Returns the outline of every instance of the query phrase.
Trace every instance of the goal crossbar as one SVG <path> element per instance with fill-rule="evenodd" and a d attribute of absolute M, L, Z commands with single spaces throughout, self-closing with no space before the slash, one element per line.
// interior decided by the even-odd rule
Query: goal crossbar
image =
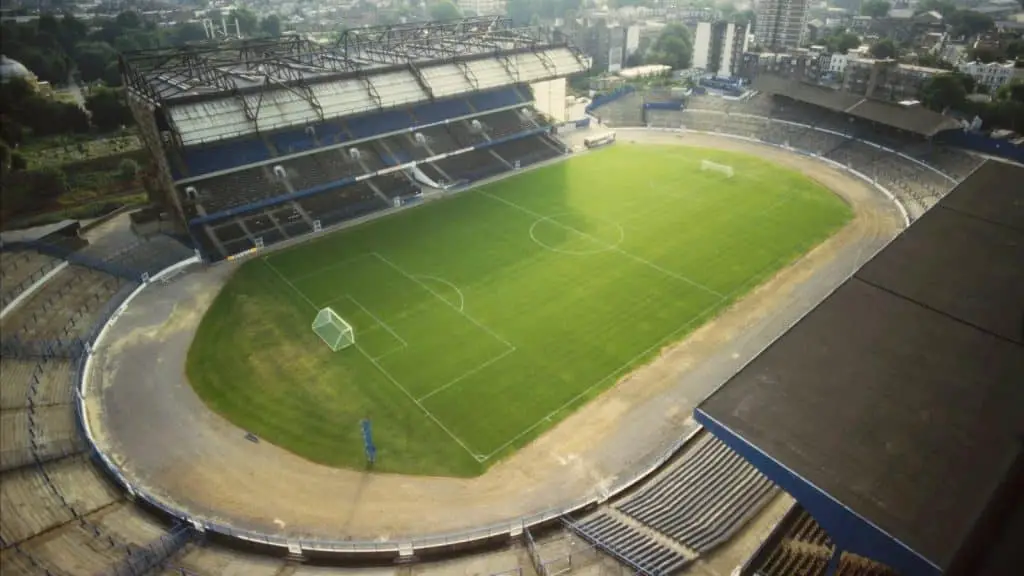
<path fill-rule="evenodd" d="M 354 331 L 351 325 L 342 318 L 331 307 L 326 307 L 319 310 L 312 324 L 312 329 L 334 352 L 349 347 L 355 343 Z"/>
<path fill-rule="evenodd" d="M 722 164 L 707 160 L 701 160 L 701 171 L 713 171 L 721 173 L 730 178 L 734 176 L 734 171 L 732 167 L 727 165 Z"/>

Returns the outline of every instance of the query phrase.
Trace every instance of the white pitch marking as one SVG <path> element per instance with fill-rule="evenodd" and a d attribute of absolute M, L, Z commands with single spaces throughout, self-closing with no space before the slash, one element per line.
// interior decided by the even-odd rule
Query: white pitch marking
<path fill-rule="evenodd" d="M 408 347 L 408 343 L 402 338 L 389 326 L 360 303 L 355 298 L 347 294 L 345 296 L 371 317 L 376 322 L 398 340 L 401 342 L 404 347 Z"/>
<path fill-rule="evenodd" d="M 299 289 L 287 278 L 276 269 L 268 260 L 264 258 L 263 261 L 280 279 L 301 297 L 315 310 L 319 310 L 315 303 Z"/>
<path fill-rule="evenodd" d="M 410 274 L 400 267 L 379 253 L 374 252 L 373 255 L 378 258 L 383 262 L 422 287 L 454 310 L 458 311 L 465 318 L 510 349 L 515 349 L 515 346 L 475 319 L 463 310 L 459 310 L 456 306 L 442 297 L 435 291 L 416 277 Z"/>
<path fill-rule="evenodd" d="M 643 258 L 621 249 L 613 246 L 612 250 L 662 273 L 713 295 L 723 300 L 725 296 L 717 291 L 690 279 L 685 276 L 675 273 L 663 267 Z M 512 202 L 486 192 L 480 191 L 478 193 L 538 218 L 545 218 L 545 216 Z M 555 220 L 549 220 L 553 223 L 567 230 L 575 232 L 580 235 L 588 238 L 599 244 L 603 243 L 600 239 Z"/>
<path fill-rule="evenodd" d="M 413 275 L 414 277 L 439 282 L 448 286 L 455 290 L 459 298 L 459 302 L 458 311 L 464 312 L 465 298 L 461 290 L 453 283 L 438 277 L 425 275 Z"/>
<path fill-rule="evenodd" d="M 418 401 L 423 401 L 436 394 L 441 392 L 462 380 L 478 372 L 495 363 L 505 357 L 516 351 L 514 347 L 507 350 L 501 354 L 472 369 L 448 382 L 419 398 Z"/>
<path fill-rule="evenodd" d="M 625 235 L 623 227 L 617 222 L 609 219 L 601 218 L 601 220 L 614 224 L 618 231 L 618 240 L 610 245 L 597 240 L 599 247 L 591 250 L 567 250 L 550 246 L 536 237 L 535 229 L 540 224 L 546 221 L 549 221 L 560 227 L 567 228 L 565 225 L 554 219 L 569 212 L 565 212 L 549 216 L 538 218 L 531 226 L 529 230 L 530 237 L 535 243 L 548 250 L 558 253 L 570 255 L 587 255 L 594 254 L 616 250 L 624 241 Z M 592 241 L 596 241 L 596 238 L 571 228 L 569 229 Z"/>
<path fill-rule="evenodd" d="M 458 437 L 452 432 L 434 415 L 426 408 L 380 364 L 377 359 L 371 356 L 356 342 L 353 346 L 361 353 L 394 385 L 402 392 L 431 420 L 457 443 L 472 457 L 478 461 L 482 462 L 480 455 L 471 449 Z"/>

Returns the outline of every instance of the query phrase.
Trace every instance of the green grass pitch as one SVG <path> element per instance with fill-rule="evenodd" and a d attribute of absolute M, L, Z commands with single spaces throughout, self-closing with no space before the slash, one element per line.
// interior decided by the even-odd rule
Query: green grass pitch
<path fill-rule="evenodd" d="M 310 460 L 332 466 L 365 467 L 359 420 L 371 418 L 378 450 L 376 471 L 470 477 L 529 442 L 672 342 L 678 341 L 752 288 L 843 226 L 853 215 L 849 207 L 832 193 L 797 173 L 747 155 L 681 147 L 620 144 L 493 183 L 446 199 L 372 221 L 243 264 L 222 290 L 203 319 L 188 356 L 187 373 L 196 391 L 209 406 L 241 427 Z M 310 328 L 319 308 L 329 306 L 354 327 L 356 346 L 332 353 Z M 702 158 L 734 167 L 735 177 L 700 169 Z"/>

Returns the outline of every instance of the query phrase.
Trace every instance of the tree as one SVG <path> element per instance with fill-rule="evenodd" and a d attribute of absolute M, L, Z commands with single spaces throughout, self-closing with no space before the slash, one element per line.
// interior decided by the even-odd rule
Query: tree
<path fill-rule="evenodd" d="M 171 41 L 177 46 L 182 46 L 188 43 L 205 39 L 207 37 L 206 32 L 202 25 L 196 22 L 186 22 L 175 29 L 172 35 Z"/>
<path fill-rule="evenodd" d="M 139 173 L 139 166 L 133 159 L 126 158 L 120 162 L 118 169 L 118 177 L 125 181 L 133 181 Z"/>
<path fill-rule="evenodd" d="M 897 50 L 895 45 L 891 39 L 886 39 L 880 41 L 872 46 L 871 45 L 870 52 L 873 57 L 877 59 L 888 59 L 893 58 L 897 55 Z"/>
<path fill-rule="evenodd" d="M 861 15 L 868 16 L 874 18 L 882 18 L 888 15 L 892 5 L 886 0 L 865 0 L 861 6 Z"/>
<path fill-rule="evenodd" d="M 102 131 L 111 131 L 132 123 L 132 117 L 121 90 L 103 87 L 99 87 L 93 90 L 86 99 L 85 105 L 91 114 L 93 124 Z"/>
<path fill-rule="evenodd" d="M 688 29 L 683 24 L 669 24 L 661 33 L 652 48 L 649 60 L 655 63 L 668 65 L 675 69 L 685 69 L 690 67 L 692 60 L 692 40 Z"/>
<path fill-rule="evenodd" d="M 1002 60 L 1000 52 L 996 48 L 989 46 L 981 46 L 969 51 L 969 59 L 979 61 L 983 63 L 989 63 Z"/>
<path fill-rule="evenodd" d="M 958 75 L 951 73 L 936 75 L 924 82 L 921 91 L 922 101 L 930 108 L 937 111 L 942 111 L 948 108 L 961 108 L 965 102 L 968 92 Z"/>
<path fill-rule="evenodd" d="M 250 10 L 246 8 L 240 8 L 233 11 L 228 20 L 237 20 L 240 33 L 244 36 L 252 36 L 257 32 L 258 26 L 258 17 Z"/>
<path fill-rule="evenodd" d="M 1012 60 L 1020 58 L 1024 58 L 1024 39 L 1016 39 L 1008 42 L 1005 48 L 1005 53 L 1007 58 Z"/>
<path fill-rule="evenodd" d="M 861 43 L 860 38 L 855 34 L 846 32 L 842 32 L 828 37 L 824 39 L 824 43 L 830 52 L 844 54 L 850 50 L 859 47 Z"/>
<path fill-rule="evenodd" d="M 754 10 L 750 9 L 747 9 L 736 13 L 734 20 L 737 24 L 742 25 L 750 24 L 752 29 L 756 23 L 756 14 Z"/>
<path fill-rule="evenodd" d="M 1002 101 L 1014 101 L 1024 103 L 1024 81 L 1019 80 L 1015 80 L 1000 87 L 996 95 L 996 99 Z"/>
<path fill-rule="evenodd" d="M 441 0 L 430 4 L 429 13 L 432 20 L 453 20 L 460 17 L 460 12 L 457 6 L 450 0 Z"/>
<path fill-rule="evenodd" d="M 952 70 L 953 68 L 952 64 L 942 59 L 937 55 L 929 53 L 917 54 L 917 61 L 918 65 L 928 67 L 945 69 L 946 70 Z"/>
<path fill-rule="evenodd" d="M 104 42 L 84 42 L 75 45 L 75 62 L 82 79 L 86 82 L 91 82 L 102 79 L 109 64 L 117 59 L 117 52 L 111 45 Z"/>
<path fill-rule="evenodd" d="M 943 16 L 943 18 L 947 18 L 957 10 L 955 3 L 950 0 L 923 0 L 916 5 L 915 13 L 920 13 L 932 11 L 937 12 Z"/>
<path fill-rule="evenodd" d="M 947 22 L 952 28 L 952 36 L 957 37 L 963 36 L 971 37 L 994 28 L 995 24 L 992 18 L 984 14 L 978 12 L 967 10 L 957 10 L 947 18 Z"/>
<path fill-rule="evenodd" d="M 271 14 L 260 21 L 260 30 L 264 35 L 272 37 L 279 37 L 282 32 L 282 27 L 280 17 L 276 14 Z"/>

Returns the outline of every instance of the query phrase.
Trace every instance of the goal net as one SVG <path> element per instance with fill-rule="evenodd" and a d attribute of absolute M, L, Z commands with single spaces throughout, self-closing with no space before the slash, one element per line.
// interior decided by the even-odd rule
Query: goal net
<path fill-rule="evenodd" d="M 734 175 L 733 167 L 706 160 L 702 160 L 701 165 L 701 171 L 713 171 L 721 173 L 730 178 Z"/>
<path fill-rule="evenodd" d="M 312 329 L 334 352 L 355 344 L 354 331 L 350 325 L 329 307 L 325 307 L 318 312 L 312 324 Z"/>

